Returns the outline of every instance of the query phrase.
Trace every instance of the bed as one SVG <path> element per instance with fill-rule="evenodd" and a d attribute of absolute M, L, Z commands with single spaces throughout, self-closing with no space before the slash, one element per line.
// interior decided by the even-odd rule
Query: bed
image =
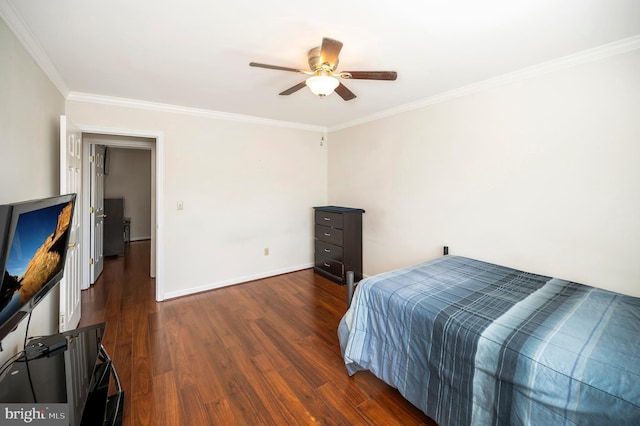
<path fill-rule="evenodd" d="M 338 328 L 341 349 L 349 376 L 366 369 L 396 389 L 441 426 L 480 425 L 640 425 L 640 299 L 560 279 L 543 276 L 460 256 L 444 256 L 421 264 L 363 279 L 357 286 L 351 303 Z"/>

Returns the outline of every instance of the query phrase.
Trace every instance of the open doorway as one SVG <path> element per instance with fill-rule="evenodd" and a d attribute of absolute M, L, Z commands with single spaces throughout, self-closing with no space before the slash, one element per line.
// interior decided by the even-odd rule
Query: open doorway
<path fill-rule="evenodd" d="M 132 241 L 151 240 L 151 219 L 152 215 L 151 196 L 152 192 L 151 153 L 155 140 L 145 138 L 115 137 L 106 135 L 84 134 L 83 138 L 89 146 L 90 160 L 89 174 L 90 188 L 90 262 L 90 284 L 94 284 L 102 272 L 104 257 L 111 257 L 124 254 L 125 247 Z M 149 143 L 149 147 L 131 146 L 131 142 L 145 145 Z M 154 277 L 155 271 L 149 271 L 149 276 Z"/>
<path fill-rule="evenodd" d="M 91 159 L 92 149 L 100 145 L 106 152 L 104 166 L 108 169 L 113 166 L 109 157 L 109 151 L 122 153 L 128 150 L 139 153 L 146 154 L 150 171 L 150 183 L 147 189 L 150 202 L 150 217 L 145 218 L 149 223 L 147 235 L 137 235 L 141 238 L 145 237 L 150 239 L 151 246 L 149 275 L 156 279 L 156 300 L 160 301 L 164 299 L 161 277 L 162 270 L 158 267 L 161 248 L 162 235 L 158 225 L 158 207 L 159 179 L 161 184 L 161 158 L 162 136 L 150 132 L 142 133 L 135 131 L 126 131 L 90 128 L 86 126 L 78 126 L 82 132 L 82 153 L 83 207 L 84 211 L 91 212 L 91 191 L 97 191 L 91 178 Z M 91 214 L 83 215 L 83 229 L 87 230 L 83 234 L 83 261 L 84 265 L 82 282 L 86 283 L 85 287 L 94 282 L 93 272 L 91 266 L 91 248 L 96 236 L 94 235 L 95 227 L 91 226 Z"/>

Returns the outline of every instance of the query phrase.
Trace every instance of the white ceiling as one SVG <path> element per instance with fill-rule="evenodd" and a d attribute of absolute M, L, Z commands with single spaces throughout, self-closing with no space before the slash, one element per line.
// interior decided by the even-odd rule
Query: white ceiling
<path fill-rule="evenodd" d="M 65 96 L 97 95 L 130 99 L 332 128 L 414 104 L 479 82 L 610 43 L 640 35 L 640 0 L 422 0 L 406 1 L 352 0 L 348 1 L 234 0 L 229 1 L 195 0 L 0 0 L 0 13 L 27 46 Z M 323 36 L 343 41 L 339 70 L 389 70 L 399 72 L 397 81 L 342 80 L 358 97 L 345 103 L 336 93 L 322 100 L 305 88 L 287 97 L 277 94 L 305 79 L 303 74 L 248 67 L 250 61 L 307 69 L 306 51 L 320 44 Z"/>

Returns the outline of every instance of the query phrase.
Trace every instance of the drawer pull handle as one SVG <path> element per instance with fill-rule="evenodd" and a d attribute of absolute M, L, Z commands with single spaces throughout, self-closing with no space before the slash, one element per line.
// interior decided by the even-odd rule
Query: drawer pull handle
<path fill-rule="evenodd" d="M 324 251 L 327 253 L 330 253 L 332 251 L 330 249 L 326 249 L 325 247 Z"/>
<path fill-rule="evenodd" d="M 332 219 L 329 217 L 324 217 L 325 222 L 326 221 L 330 221 Z"/>
<path fill-rule="evenodd" d="M 332 235 L 330 233 L 326 233 L 325 231 L 324 236 L 330 237 Z"/>
<path fill-rule="evenodd" d="M 325 268 L 326 267 L 330 267 L 331 266 L 327 263 L 324 263 Z"/>

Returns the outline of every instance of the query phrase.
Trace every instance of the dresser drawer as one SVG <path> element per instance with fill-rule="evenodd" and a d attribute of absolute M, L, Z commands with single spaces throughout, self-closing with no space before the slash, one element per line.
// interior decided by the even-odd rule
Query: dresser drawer
<path fill-rule="evenodd" d="M 334 260 L 328 259 L 321 256 L 316 256 L 315 261 L 315 268 L 332 275 L 341 279 L 342 279 L 344 272 L 343 264 Z"/>
<path fill-rule="evenodd" d="M 315 212 L 315 223 L 320 225 L 332 227 L 342 229 L 343 227 L 343 217 L 342 213 L 329 212 L 325 211 L 317 210 Z"/>
<path fill-rule="evenodd" d="M 327 226 L 323 226 L 316 224 L 315 227 L 315 238 L 322 241 L 341 246 L 343 245 L 343 231 L 339 229 L 333 228 Z"/>
<path fill-rule="evenodd" d="M 343 261 L 343 247 L 327 243 L 323 241 L 316 239 L 315 242 L 315 252 L 316 256 L 320 256 L 341 262 Z"/>

